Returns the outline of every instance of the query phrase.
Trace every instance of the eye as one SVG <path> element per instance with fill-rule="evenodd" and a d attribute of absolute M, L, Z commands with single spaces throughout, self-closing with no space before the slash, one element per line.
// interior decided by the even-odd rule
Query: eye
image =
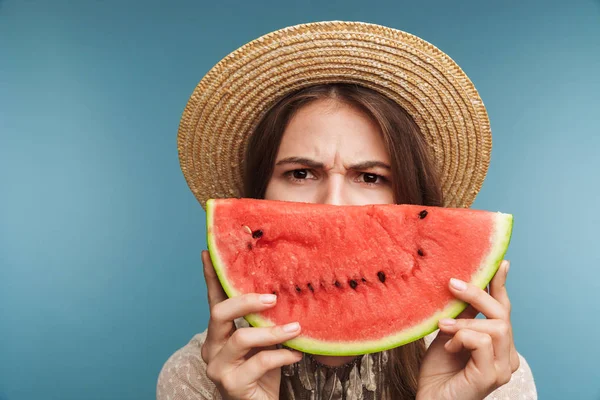
<path fill-rule="evenodd" d="M 300 182 L 304 181 L 308 179 L 315 179 L 315 176 L 310 170 L 306 169 L 294 169 L 296 170 L 292 170 L 285 173 L 285 176 L 292 181 L 296 182 Z"/>
<path fill-rule="evenodd" d="M 372 173 L 361 173 L 359 177 L 359 182 L 364 183 L 368 185 L 378 185 L 386 182 L 387 181 L 385 177 Z"/>
<path fill-rule="evenodd" d="M 308 171 L 306 170 L 300 170 L 302 169 L 298 170 L 291 171 L 292 173 L 293 178 L 298 179 L 306 179 L 308 175 Z"/>
<path fill-rule="evenodd" d="M 374 174 L 369 174 L 365 173 L 364 175 L 363 173 L 363 179 L 365 183 L 376 183 L 379 177 L 378 175 Z"/>

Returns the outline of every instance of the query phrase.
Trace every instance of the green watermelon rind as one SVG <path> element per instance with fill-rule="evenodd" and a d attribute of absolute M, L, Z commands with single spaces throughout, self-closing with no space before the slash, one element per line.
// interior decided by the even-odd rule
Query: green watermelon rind
<path fill-rule="evenodd" d="M 217 246 L 215 242 L 215 238 L 212 232 L 212 224 L 214 219 L 215 201 L 213 198 L 206 201 L 207 225 L 207 244 L 212 264 L 223 289 L 229 298 L 237 296 L 240 294 L 229 284 L 229 280 L 226 275 L 226 271 L 223 267 L 224 263 L 221 259 L 217 250 Z"/>
<path fill-rule="evenodd" d="M 350 343 L 343 342 L 324 341 L 303 336 L 281 343 L 286 346 L 306 353 L 322 355 L 341 356 L 357 355 L 382 351 L 401 346 L 417 340 L 437 330 L 439 320 L 443 318 L 455 318 L 469 305 L 462 301 L 456 300 L 451 302 L 443 309 L 417 325 L 381 339 Z M 513 221 L 513 215 L 497 212 L 495 216 L 494 233 L 491 239 L 493 244 L 487 257 L 475 274 L 471 278 L 470 283 L 482 289 L 486 287 L 495 275 L 508 249 L 512 235 Z M 222 261 L 219 255 L 211 227 L 215 208 L 214 200 L 207 200 L 207 242 L 210 256 L 216 273 L 227 296 L 232 297 L 240 295 L 230 284 Z M 267 327 L 276 325 L 271 321 L 256 314 L 250 314 L 244 317 L 250 325 L 257 327 Z"/>

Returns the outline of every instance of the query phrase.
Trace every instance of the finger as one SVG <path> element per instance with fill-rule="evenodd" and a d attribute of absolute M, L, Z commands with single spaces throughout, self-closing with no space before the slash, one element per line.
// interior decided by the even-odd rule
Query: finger
<path fill-rule="evenodd" d="M 293 350 L 285 349 L 279 349 L 277 350 L 273 350 L 261 351 L 252 357 L 240 366 L 238 370 L 240 379 L 243 379 L 246 384 L 258 381 L 264 375 L 271 370 L 295 363 L 302 359 L 302 353 Z"/>
<path fill-rule="evenodd" d="M 201 258 L 202 258 L 205 281 L 206 281 L 208 298 L 209 305 L 210 309 L 220 302 L 224 301 L 228 297 L 223 290 L 217 275 L 212 264 L 208 251 L 202 251 Z"/>
<path fill-rule="evenodd" d="M 457 332 L 462 329 L 466 329 L 487 334 L 492 338 L 494 355 L 497 367 L 497 370 L 509 369 L 511 365 L 511 345 L 512 341 L 510 333 L 510 326 L 506 321 L 497 319 L 442 319 L 439 324 L 441 331 L 450 334 Z"/>
<path fill-rule="evenodd" d="M 511 309 L 511 304 L 506 287 L 506 281 L 510 266 L 510 262 L 504 259 L 498 271 L 490 283 L 490 293 L 498 302 L 502 304 L 510 319 Z M 518 369 L 519 363 L 519 358 L 513 341 L 512 340 L 512 326 L 509 334 L 511 338 L 510 363 L 512 372 L 514 372 Z"/>
<path fill-rule="evenodd" d="M 207 363 L 212 360 L 221 348 L 226 339 L 235 328 L 233 322 L 223 322 L 215 321 L 212 315 L 212 311 L 215 305 L 224 301 L 227 297 L 219 281 L 211 261 L 208 251 L 202 251 L 201 256 L 203 264 L 203 269 L 205 280 L 207 287 L 207 295 L 211 317 L 208 326 L 207 336 L 202 346 L 201 353 L 203 360 Z M 220 332 L 225 332 L 224 334 Z"/>
<path fill-rule="evenodd" d="M 488 318 L 495 319 L 503 319 L 508 320 L 507 310 L 495 299 L 489 294 L 487 292 L 476 286 L 454 278 L 451 278 L 449 286 L 451 291 L 455 297 L 468 303 Z"/>
<path fill-rule="evenodd" d="M 211 309 L 208 329 L 207 334 L 207 340 L 213 344 L 225 344 L 234 329 L 234 320 L 243 316 L 265 310 L 274 306 L 277 299 L 276 295 L 270 294 L 259 294 L 251 293 L 230 298 L 218 303 Z"/>
<path fill-rule="evenodd" d="M 234 364 L 248 354 L 250 350 L 254 348 L 272 346 L 289 340 L 297 336 L 301 332 L 300 325 L 296 322 L 287 325 L 265 328 L 242 328 L 237 330 L 229 339 L 217 356 L 222 363 L 227 364 Z"/>
<path fill-rule="evenodd" d="M 478 382 L 481 378 L 482 382 L 495 382 L 496 378 L 496 369 L 494 363 L 494 356 L 492 340 L 489 334 L 474 331 L 469 329 L 461 329 L 456 333 L 452 339 L 445 344 L 446 350 L 452 353 L 457 353 L 463 350 L 468 350 L 471 354 L 471 359 L 477 371 L 481 376 L 476 377 Z M 466 372 L 464 373 L 472 373 L 473 371 Z"/>
<path fill-rule="evenodd" d="M 511 305 L 506 287 L 506 280 L 508 272 L 510 265 L 508 261 L 504 260 L 501 265 L 498 271 L 495 275 L 490 284 L 490 293 L 499 303 L 503 305 L 510 315 L 510 309 Z"/>

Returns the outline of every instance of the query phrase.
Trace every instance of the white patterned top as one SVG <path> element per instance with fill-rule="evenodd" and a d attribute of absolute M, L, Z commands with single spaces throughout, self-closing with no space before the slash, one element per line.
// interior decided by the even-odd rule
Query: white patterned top
<path fill-rule="evenodd" d="M 174 353 L 165 363 L 159 375 L 157 385 L 157 400 L 218 400 L 222 399 L 214 384 L 206 375 L 206 365 L 201 356 L 201 347 L 206 335 L 206 331 L 194 336 L 189 343 Z M 533 376 L 530 368 L 523 356 L 519 354 L 520 360 L 520 367 L 512 376 L 510 381 L 490 394 L 485 400 L 537 400 L 537 392 Z M 427 347 L 438 333 L 434 332 L 424 339 Z M 245 320 L 241 324 L 236 320 L 237 325 L 245 325 Z"/>

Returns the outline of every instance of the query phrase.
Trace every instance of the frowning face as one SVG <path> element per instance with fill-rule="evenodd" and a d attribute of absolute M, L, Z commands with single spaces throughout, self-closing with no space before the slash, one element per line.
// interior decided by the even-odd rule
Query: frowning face
<path fill-rule="evenodd" d="M 356 108 L 330 99 L 314 101 L 299 110 L 290 121 L 284 132 L 275 163 L 274 169 L 265 194 L 266 199 L 342 205 L 355 205 L 385 203 L 393 203 L 393 193 L 391 183 L 390 157 L 387 151 L 378 125 L 364 113 Z"/>

